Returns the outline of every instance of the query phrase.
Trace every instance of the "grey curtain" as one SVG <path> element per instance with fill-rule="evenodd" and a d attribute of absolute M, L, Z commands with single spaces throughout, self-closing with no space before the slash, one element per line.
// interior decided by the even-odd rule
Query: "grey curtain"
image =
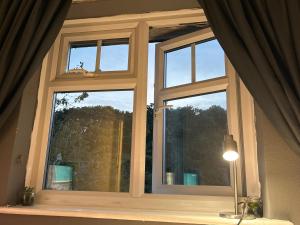
<path fill-rule="evenodd" d="M 203 8 L 213 31 L 228 57 L 236 69 L 245 84 L 256 101 L 285 140 L 294 151 L 300 154 L 300 0 L 198 0 Z"/>
<path fill-rule="evenodd" d="M 0 3 L 0 129 L 13 111 L 20 99 L 25 85 L 38 67 L 54 41 L 62 25 L 71 4 L 71 0 L 2 0 Z"/>

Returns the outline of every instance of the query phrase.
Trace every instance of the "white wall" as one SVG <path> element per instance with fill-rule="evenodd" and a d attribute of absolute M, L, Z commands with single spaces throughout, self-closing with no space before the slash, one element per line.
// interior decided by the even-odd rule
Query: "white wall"
<path fill-rule="evenodd" d="M 271 123 L 266 117 L 262 111 L 259 108 L 256 110 L 259 147 L 261 158 L 262 185 L 263 189 L 262 191 L 264 199 L 264 215 L 270 218 L 285 219 L 291 220 L 296 225 L 300 225 L 300 156 L 291 150 L 275 129 Z"/>

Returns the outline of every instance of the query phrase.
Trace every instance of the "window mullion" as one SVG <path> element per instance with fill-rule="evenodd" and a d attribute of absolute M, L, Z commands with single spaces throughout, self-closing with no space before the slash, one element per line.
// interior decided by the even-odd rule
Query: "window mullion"
<path fill-rule="evenodd" d="M 141 22 L 138 26 L 136 34 L 137 40 L 135 47 L 134 55 L 136 64 L 135 67 L 137 83 L 136 84 L 134 100 L 134 104 L 132 140 L 132 148 L 130 180 L 130 193 L 135 197 L 139 197 L 144 194 L 145 176 L 145 161 L 146 139 L 146 132 L 147 110 L 147 77 L 148 55 L 149 31 L 148 25 L 144 22 Z"/>

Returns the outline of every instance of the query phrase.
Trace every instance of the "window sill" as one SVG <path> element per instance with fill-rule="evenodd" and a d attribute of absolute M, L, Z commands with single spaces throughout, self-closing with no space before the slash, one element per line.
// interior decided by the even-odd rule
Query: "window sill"
<path fill-rule="evenodd" d="M 109 219 L 141 221 L 167 222 L 178 223 L 202 224 L 225 225 L 237 224 L 237 220 L 233 220 L 221 218 L 215 213 L 198 213 L 192 212 L 188 213 L 169 211 L 164 212 L 156 210 L 143 210 L 143 211 L 136 209 L 112 209 L 90 208 L 79 208 L 59 206 L 60 207 L 45 205 L 34 205 L 36 206 L 22 207 L 24 206 L 4 207 L 0 207 L 0 214 L 32 215 L 43 216 L 50 216 L 73 217 L 90 218 Z M 277 220 L 262 218 L 253 220 L 243 221 L 244 225 L 253 225 L 257 224 L 262 225 L 294 225 L 291 222 L 282 220 Z"/>

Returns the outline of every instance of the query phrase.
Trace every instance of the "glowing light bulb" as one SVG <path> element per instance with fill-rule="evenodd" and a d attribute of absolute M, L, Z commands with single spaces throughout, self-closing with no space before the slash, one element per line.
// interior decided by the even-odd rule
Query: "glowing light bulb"
<path fill-rule="evenodd" d="M 233 150 L 229 150 L 229 151 L 224 152 L 223 157 L 226 161 L 234 161 L 238 159 L 239 158 L 239 154 L 238 152 Z"/>

